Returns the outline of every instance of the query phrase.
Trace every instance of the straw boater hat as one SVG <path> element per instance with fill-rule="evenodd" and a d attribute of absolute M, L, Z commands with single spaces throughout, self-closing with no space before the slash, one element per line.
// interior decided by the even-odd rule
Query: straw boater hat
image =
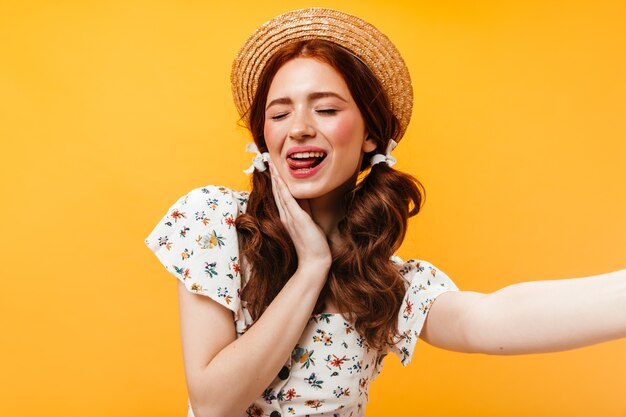
<path fill-rule="evenodd" d="M 384 89 L 390 101 L 392 111 L 399 121 L 400 127 L 397 137 L 393 138 L 397 141 L 402 137 L 410 121 L 413 101 L 413 92 L 409 72 L 398 50 L 388 38 L 371 24 L 355 16 L 336 10 L 324 8 L 306 8 L 288 12 L 273 18 L 262 25 L 247 39 L 234 60 L 231 73 L 231 86 L 236 107 L 241 117 L 247 112 L 251 105 L 257 89 L 260 76 L 266 64 L 276 51 L 288 44 L 304 40 L 317 39 L 327 40 L 343 47 L 367 65 L 377 77 Z"/>

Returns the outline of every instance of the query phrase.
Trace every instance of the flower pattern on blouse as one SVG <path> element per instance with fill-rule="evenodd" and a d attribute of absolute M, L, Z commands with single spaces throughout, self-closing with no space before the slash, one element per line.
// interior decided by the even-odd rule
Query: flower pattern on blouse
<path fill-rule="evenodd" d="M 403 261 L 394 255 L 390 260 L 404 279 L 407 290 L 398 314 L 398 328 L 401 335 L 396 344 L 387 351 L 381 352 L 370 349 L 351 323 L 338 313 L 324 313 L 312 315 L 299 340 L 280 372 L 258 399 L 246 409 L 245 416 L 307 416 L 360 417 L 364 415 L 370 384 L 381 371 L 383 359 L 390 351 L 394 352 L 405 366 L 410 363 L 416 343 L 430 307 L 440 293 L 459 290 L 448 277 L 428 262 L 417 260 Z M 169 272 L 182 282 L 187 290 L 210 298 L 232 311 L 238 338 L 254 323 L 245 304 L 240 297 L 241 290 L 246 284 L 246 270 L 239 257 L 237 234 L 234 223 L 237 216 L 245 212 L 249 194 L 218 186 L 208 186 L 192 190 L 173 204 L 144 242 Z M 193 417 L 193 412 L 189 403 L 188 416 Z"/>

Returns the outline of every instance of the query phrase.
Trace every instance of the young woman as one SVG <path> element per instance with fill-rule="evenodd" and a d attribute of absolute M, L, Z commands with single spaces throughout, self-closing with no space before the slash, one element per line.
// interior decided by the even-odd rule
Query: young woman
<path fill-rule="evenodd" d="M 517 354 L 565 350 L 626 336 L 626 270 L 589 278 L 521 283 L 487 294 L 458 290 L 454 283 L 431 263 L 415 260 L 403 261 L 394 254 L 404 239 L 408 219 L 419 211 L 422 193 L 418 180 L 392 168 L 395 161 L 390 152 L 405 132 L 411 114 L 412 96 L 408 72 L 396 48 L 381 32 L 358 18 L 334 10 L 316 8 L 293 11 L 277 17 L 260 27 L 245 43 L 233 65 L 232 82 L 236 105 L 254 138 L 251 192 L 236 192 L 225 187 L 209 186 L 193 190 L 176 202 L 145 241 L 168 270 L 178 278 L 181 327 L 190 416 L 269 416 L 294 415 L 363 416 L 370 382 L 379 374 L 384 356 L 393 351 L 406 366 L 410 361 L 418 337 L 433 345 L 450 350 L 496 354 Z"/>

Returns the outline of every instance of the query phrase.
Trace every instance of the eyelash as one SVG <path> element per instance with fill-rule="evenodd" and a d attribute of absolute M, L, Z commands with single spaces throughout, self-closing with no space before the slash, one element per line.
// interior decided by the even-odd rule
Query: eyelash
<path fill-rule="evenodd" d="M 322 110 L 316 110 L 317 113 L 319 113 L 327 115 L 333 115 L 337 113 L 339 111 L 336 109 L 324 109 Z M 276 115 L 271 117 L 272 120 L 280 120 L 285 117 L 288 113 L 284 113 L 282 114 Z"/>

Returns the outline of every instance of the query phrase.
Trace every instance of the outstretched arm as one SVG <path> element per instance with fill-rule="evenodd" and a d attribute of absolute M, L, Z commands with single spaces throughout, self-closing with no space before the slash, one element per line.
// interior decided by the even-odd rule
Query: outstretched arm
<path fill-rule="evenodd" d="M 591 277 L 557 280 L 525 282 L 508 286 L 490 294 L 463 291 L 444 293 L 437 298 L 429 311 L 425 325 L 420 337 L 428 343 L 446 349 L 464 352 L 506 355 L 562 351 L 626 337 L 626 269 Z"/>

